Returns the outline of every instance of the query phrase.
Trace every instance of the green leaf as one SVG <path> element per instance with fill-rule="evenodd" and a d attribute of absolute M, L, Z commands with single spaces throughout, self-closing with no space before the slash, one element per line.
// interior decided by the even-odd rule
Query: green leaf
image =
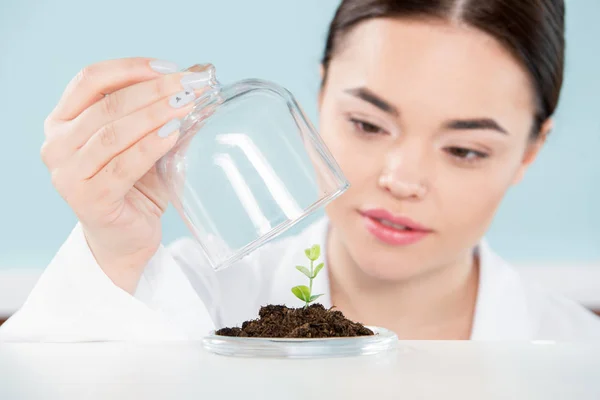
<path fill-rule="evenodd" d="M 324 294 L 319 294 L 317 295 L 312 295 L 309 300 L 309 302 L 312 302 L 323 295 Z"/>
<path fill-rule="evenodd" d="M 309 270 L 306 267 L 302 266 L 296 266 L 296 269 L 303 273 L 306 276 L 310 279 L 311 278 L 311 274 Z"/>
<path fill-rule="evenodd" d="M 319 272 L 320 272 L 322 268 L 323 270 L 324 264 L 325 263 L 319 263 L 321 264 L 317 265 L 315 269 L 312 277 L 315 278 Z"/>
<path fill-rule="evenodd" d="M 312 246 L 311 251 L 311 256 L 312 256 L 311 260 L 315 261 L 319 258 L 320 254 L 320 246 L 317 244 L 316 244 Z"/>
<path fill-rule="evenodd" d="M 305 249 L 305 253 L 308 259 L 311 260 L 312 260 L 311 255 L 311 249 Z"/>
<path fill-rule="evenodd" d="M 310 300 L 310 290 L 307 286 L 303 285 L 298 286 L 294 287 L 291 290 L 296 297 L 305 302 L 309 302 Z"/>

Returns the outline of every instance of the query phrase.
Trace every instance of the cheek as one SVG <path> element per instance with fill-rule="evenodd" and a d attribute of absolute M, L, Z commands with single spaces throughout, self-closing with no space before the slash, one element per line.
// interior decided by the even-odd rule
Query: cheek
<path fill-rule="evenodd" d="M 351 127 L 342 116 L 338 116 L 333 112 L 324 112 L 319 124 L 319 131 L 326 145 L 339 165 L 344 175 L 350 184 L 349 189 L 341 196 L 326 206 L 326 211 L 332 223 L 346 233 L 351 232 L 354 221 L 352 217 L 356 210 L 365 201 L 369 201 L 377 191 L 377 184 L 381 168 L 376 161 L 382 157 L 375 157 L 369 152 L 365 151 L 364 143 L 352 132 Z"/>
<path fill-rule="evenodd" d="M 349 123 L 341 116 L 336 116 L 331 112 L 326 112 L 320 122 L 320 133 L 326 145 L 339 165 L 351 186 L 348 192 L 354 192 L 368 190 L 367 188 L 373 185 L 377 180 L 381 167 L 377 162 L 378 157 L 374 157 L 370 152 L 365 151 L 364 142 L 355 136 Z"/>
<path fill-rule="evenodd" d="M 446 221 L 445 228 L 451 233 L 461 232 L 463 235 L 452 235 L 456 237 L 462 236 L 472 238 L 476 240 L 486 231 L 491 222 L 496 211 L 510 186 L 521 164 L 513 157 L 508 157 L 489 164 L 480 169 L 466 170 L 451 169 L 443 178 L 439 180 L 440 184 L 437 186 L 440 211 L 439 215 Z"/>

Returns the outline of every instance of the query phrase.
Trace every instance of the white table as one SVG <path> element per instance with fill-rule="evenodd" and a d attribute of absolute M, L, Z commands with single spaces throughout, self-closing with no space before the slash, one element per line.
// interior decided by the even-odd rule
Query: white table
<path fill-rule="evenodd" d="M 451 342 L 401 342 L 397 351 L 383 356 L 312 360 L 252 359 L 223 357 L 206 352 L 199 342 L 152 344 L 108 343 L 54 344 L 0 344 L 0 399 L 126 399 L 130 400 L 173 399 L 262 399 L 462 399 L 528 399 L 600 400 L 600 344 L 503 343 Z"/>

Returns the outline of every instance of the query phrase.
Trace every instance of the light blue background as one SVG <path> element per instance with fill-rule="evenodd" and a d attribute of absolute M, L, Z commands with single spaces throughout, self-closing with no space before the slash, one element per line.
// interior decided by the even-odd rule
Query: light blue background
<path fill-rule="evenodd" d="M 59 98 L 65 85 L 82 66 L 105 59 L 140 55 L 172 60 L 183 66 L 209 61 L 217 66 L 220 79 L 225 82 L 251 77 L 276 81 L 292 91 L 315 123 L 317 118 L 315 100 L 318 87 L 318 65 L 324 43 L 327 25 L 339 1 L 328 0 L 218 0 L 174 0 L 166 2 L 104 0 L 93 2 L 82 1 L 1 0 L 0 6 L 0 111 L 2 150 L 0 161 L 0 268 L 21 267 L 43 268 L 68 234 L 75 222 L 74 216 L 51 186 L 48 174 L 39 158 L 39 149 L 43 141 L 43 120 Z M 600 261 L 600 119 L 600 24 L 596 21 L 600 11 L 599 0 L 570 0 L 568 4 L 568 62 L 565 87 L 556 128 L 540 158 L 522 185 L 510 192 L 489 235 L 490 242 L 508 259 L 518 262 L 580 263 Z M 168 212 L 165 231 L 167 241 L 186 231 L 173 212 Z"/>

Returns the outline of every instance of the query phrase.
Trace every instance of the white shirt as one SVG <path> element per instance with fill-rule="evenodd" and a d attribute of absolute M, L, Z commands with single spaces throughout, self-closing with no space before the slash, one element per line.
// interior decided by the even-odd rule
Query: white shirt
<path fill-rule="evenodd" d="M 303 277 L 294 267 L 306 262 L 304 249 L 316 243 L 321 244 L 323 259 L 328 220 L 322 219 L 297 235 L 271 242 L 231 267 L 217 272 L 207 265 L 200 250 L 192 239 L 182 239 L 167 247 L 161 246 L 146 268 L 133 296 L 114 285 L 97 264 L 86 242 L 80 224 L 76 226 L 44 272 L 21 309 L 0 328 L 0 339 L 24 341 L 169 340 L 198 339 L 217 327 L 238 325 L 245 320 L 256 318 L 261 305 L 270 304 L 303 305 L 291 292 L 291 287 L 303 283 Z M 479 286 L 471 340 L 600 340 L 600 319 L 573 301 L 548 293 L 533 283 L 527 282 L 509 265 L 494 253 L 484 241 L 478 247 L 480 262 Z M 325 294 L 319 300 L 326 308 L 331 306 L 327 273 L 321 273 L 313 283 L 313 292 Z"/>

